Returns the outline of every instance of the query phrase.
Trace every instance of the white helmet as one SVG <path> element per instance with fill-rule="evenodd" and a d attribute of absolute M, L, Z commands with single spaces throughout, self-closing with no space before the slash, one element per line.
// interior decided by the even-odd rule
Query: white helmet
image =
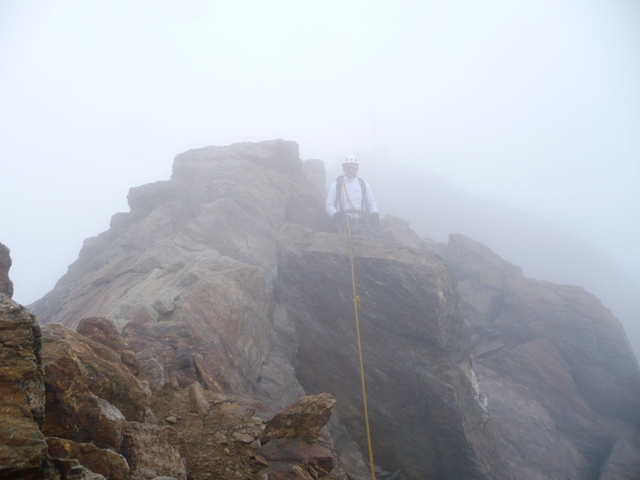
<path fill-rule="evenodd" d="M 356 156 L 346 156 L 344 161 L 343 164 L 344 165 L 358 165 L 358 160 Z"/>

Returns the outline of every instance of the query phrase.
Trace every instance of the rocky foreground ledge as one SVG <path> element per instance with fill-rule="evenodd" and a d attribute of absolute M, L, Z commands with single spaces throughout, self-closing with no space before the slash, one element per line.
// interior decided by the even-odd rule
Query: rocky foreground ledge
<path fill-rule="evenodd" d="M 0 477 L 5 479 L 116 480 L 173 479 L 298 478 L 346 478 L 335 463 L 336 452 L 325 425 L 331 417 L 335 400 L 328 394 L 303 397 L 274 416 L 265 405 L 252 399 L 207 391 L 197 382 L 184 389 L 174 384 L 152 395 L 147 381 L 134 376 L 122 358 L 136 358 L 119 337 L 114 325 L 105 318 L 84 319 L 78 329 L 87 332 L 86 336 L 58 324 L 49 324 L 41 330 L 34 318 L 25 308 L 0 294 L 0 340 L 3 346 L 0 361 L 0 385 L 3 402 L 0 430 Z"/>

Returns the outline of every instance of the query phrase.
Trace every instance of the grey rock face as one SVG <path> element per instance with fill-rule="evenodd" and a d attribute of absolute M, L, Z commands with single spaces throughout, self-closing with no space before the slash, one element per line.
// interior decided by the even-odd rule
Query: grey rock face
<path fill-rule="evenodd" d="M 599 480 L 630 480 L 640 478 L 640 449 L 628 441 L 620 439 L 616 442 L 607 460 L 601 469 Z"/>
<path fill-rule="evenodd" d="M 401 469 L 406 478 L 512 478 L 497 446 L 492 425 L 477 385 L 468 352 L 462 315 L 455 289 L 456 283 L 441 258 L 425 251 L 392 245 L 371 239 L 355 238 L 353 243 L 357 291 L 360 298 L 359 312 L 375 460 L 391 471 Z M 342 236 L 312 232 L 301 227 L 290 226 L 283 230 L 278 252 L 277 301 L 293 319 L 300 342 L 298 377 L 308 392 L 330 392 L 337 400 L 341 419 L 361 446 L 366 445 L 352 291 L 348 239 Z"/>
<path fill-rule="evenodd" d="M 32 306 L 41 322 L 60 322 L 74 329 L 82 318 L 106 316 L 123 330 L 123 337 L 136 353 L 148 347 L 155 350 L 168 382 L 173 375 L 183 387 L 201 379 L 209 389 L 261 396 L 260 382 L 266 380 L 262 399 L 277 410 L 301 392 L 288 360 L 295 354 L 287 345 L 278 343 L 272 321 L 273 301 L 271 283 L 276 271 L 275 241 L 278 229 L 284 222 L 293 221 L 317 228 L 325 221 L 321 194 L 305 176 L 295 142 L 276 141 L 191 150 L 176 157 L 171 180 L 132 188 L 128 196 L 131 212 L 116 214 L 107 232 L 86 241 L 78 259 L 51 292 Z M 159 389 L 160 376 L 155 365 L 147 365 L 147 374 Z M 290 389 L 290 393 L 272 392 L 273 382 Z M 288 364 L 286 378 L 276 373 L 277 365 Z M 310 175 L 318 170 L 310 166 Z"/>
<path fill-rule="evenodd" d="M 526 279 L 520 269 L 501 259 L 486 247 L 461 235 L 452 235 L 442 253 L 457 279 L 469 329 L 471 350 L 480 388 L 488 397 L 488 408 L 500 431 L 507 455 L 519 479 L 556 478 L 582 479 L 595 478 L 613 445 L 621 438 L 639 447 L 640 435 L 636 428 L 640 420 L 640 372 L 627 338 L 620 324 L 598 300 L 580 288 Z"/>

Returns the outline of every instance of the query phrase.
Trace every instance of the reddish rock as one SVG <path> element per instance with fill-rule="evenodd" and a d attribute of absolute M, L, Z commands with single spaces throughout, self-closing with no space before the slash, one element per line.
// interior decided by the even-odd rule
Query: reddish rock
<path fill-rule="evenodd" d="M 71 440 L 53 437 L 48 437 L 46 440 L 48 447 L 49 457 L 56 459 L 77 459 L 81 465 L 112 480 L 126 480 L 129 471 L 129 467 L 124 457 L 109 449 L 101 449 L 90 443 L 78 443 Z"/>
<path fill-rule="evenodd" d="M 232 390 L 229 380 L 237 375 L 231 366 L 234 362 L 229 356 L 226 348 L 207 339 L 193 326 L 187 323 L 168 322 L 152 323 L 133 322 L 126 325 L 123 331 L 123 337 L 135 352 L 155 351 L 159 363 L 163 368 L 163 382 L 168 382 L 170 378 L 175 378 L 180 388 L 185 388 L 202 378 L 205 383 L 207 389 L 220 392 L 228 392 Z M 153 370 L 145 371 L 144 375 L 160 375 L 155 365 L 147 365 Z M 158 383 L 159 377 L 154 377 Z"/>
<path fill-rule="evenodd" d="M 187 480 L 187 463 L 185 442 L 174 428 L 167 426 L 163 427 L 135 422 L 127 422 L 123 430 L 123 441 L 119 453 L 126 458 L 131 470 L 129 476 L 130 480 L 145 480 L 159 476 L 173 477 L 178 480 Z"/>
<path fill-rule="evenodd" d="M 141 363 L 125 342 L 124 342 L 112 321 L 105 317 L 89 317 L 81 320 L 76 329 L 77 332 L 113 350 L 120 355 L 122 362 L 130 369 L 133 374 L 137 376 L 141 368 Z"/>
<path fill-rule="evenodd" d="M 314 476 L 300 464 L 285 462 L 269 462 L 268 466 L 260 471 L 259 476 L 260 479 L 269 480 L 317 480 Z"/>
<path fill-rule="evenodd" d="M 321 429 L 329 420 L 336 402 L 330 394 L 326 393 L 321 394 L 301 397 L 298 401 L 283 408 L 267 425 L 261 439 L 264 442 L 274 439 L 285 438 L 296 438 L 301 439 L 309 443 L 314 443 L 318 438 Z"/>
<path fill-rule="evenodd" d="M 44 437 L 39 427 L 43 419 L 45 401 L 43 374 L 40 355 L 41 344 L 40 329 L 33 315 L 25 308 L 0 293 L 0 397 L 1 401 L 0 414 L 0 478 L 42 478 L 42 468 L 47 456 L 47 449 Z"/>
<path fill-rule="evenodd" d="M 13 284 L 9 277 L 8 273 L 12 263 L 9 253 L 10 253 L 10 249 L 1 243 L 0 244 L 0 294 L 3 294 L 11 298 L 13 294 Z"/>
<path fill-rule="evenodd" d="M 298 439 L 290 438 L 283 438 L 281 439 L 275 439 L 259 449 L 258 453 L 269 462 L 285 462 L 299 465 L 309 472 L 312 469 L 320 475 L 326 475 L 334 468 L 334 456 L 329 450 L 316 444 L 312 445 Z"/>
<path fill-rule="evenodd" d="M 118 354 L 101 344 L 93 341 L 59 324 L 48 324 L 43 329 L 43 347 L 42 354 L 46 387 L 46 415 L 43 430 L 47 436 L 68 438 L 78 442 L 94 442 L 98 447 L 118 449 L 121 439 L 121 430 L 125 417 L 134 420 L 145 420 L 148 404 L 147 394 L 142 385 L 121 362 Z"/>
<path fill-rule="evenodd" d="M 107 480 L 103 475 L 94 472 L 80 464 L 78 460 L 72 459 L 57 458 L 50 461 L 51 468 L 46 477 L 40 477 L 55 480 Z"/>
<path fill-rule="evenodd" d="M 68 359 L 77 370 L 79 375 L 92 393 L 108 401 L 118 408 L 128 420 L 139 421 L 144 421 L 147 409 L 149 405 L 147 394 L 140 383 L 122 363 L 117 353 L 101 344 L 93 341 L 59 324 L 48 324 L 43 329 L 43 359 L 46 373 L 48 368 L 54 372 L 54 365 L 64 358 Z"/>

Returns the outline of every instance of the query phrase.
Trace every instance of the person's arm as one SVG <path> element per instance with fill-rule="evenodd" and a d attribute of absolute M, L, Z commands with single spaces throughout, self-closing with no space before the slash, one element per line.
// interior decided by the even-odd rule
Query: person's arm
<path fill-rule="evenodd" d="M 326 211 L 332 218 L 337 211 L 335 206 L 336 200 L 336 182 L 333 182 L 329 189 L 325 207 Z"/>
<path fill-rule="evenodd" d="M 378 212 L 377 205 L 374 198 L 371 187 L 367 182 L 366 184 L 366 194 L 365 198 L 366 202 L 366 206 L 369 213 L 376 213 Z"/>

